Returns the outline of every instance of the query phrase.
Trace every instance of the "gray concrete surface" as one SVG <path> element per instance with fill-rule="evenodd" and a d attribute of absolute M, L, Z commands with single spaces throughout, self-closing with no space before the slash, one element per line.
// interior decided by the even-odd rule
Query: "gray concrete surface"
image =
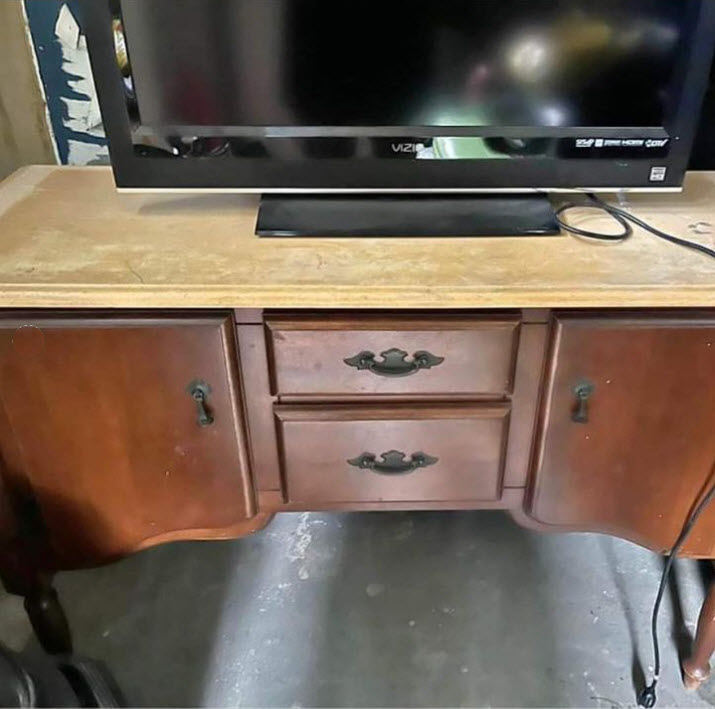
<path fill-rule="evenodd" d="M 596 535 L 540 536 L 518 528 L 504 513 L 281 514 L 263 533 L 240 541 L 175 544 L 153 549 L 102 569 L 60 574 L 57 584 L 73 626 L 78 651 L 107 662 L 131 704 L 149 706 L 230 706 L 322 707 L 575 706 L 614 707 L 634 705 L 633 685 L 652 662 L 648 618 L 662 566 L 660 558 L 629 543 Z M 704 593 L 701 570 L 695 562 L 679 561 L 671 594 L 665 602 L 661 631 L 665 669 L 660 688 L 660 706 L 715 706 L 715 691 L 708 685 L 695 695 L 682 690 L 678 667 L 678 647 L 687 648 Z M 0 639 L 29 653 L 36 650 L 19 601 L 4 595 L 0 599 Z"/>

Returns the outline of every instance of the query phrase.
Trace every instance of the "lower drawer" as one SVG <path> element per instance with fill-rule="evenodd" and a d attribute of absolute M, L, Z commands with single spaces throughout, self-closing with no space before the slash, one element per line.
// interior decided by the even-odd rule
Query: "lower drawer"
<path fill-rule="evenodd" d="M 281 449 L 286 501 L 290 503 L 323 503 L 495 501 L 501 497 L 503 463 L 509 406 L 500 405 L 404 406 L 381 407 L 373 406 L 279 406 L 275 408 Z"/>

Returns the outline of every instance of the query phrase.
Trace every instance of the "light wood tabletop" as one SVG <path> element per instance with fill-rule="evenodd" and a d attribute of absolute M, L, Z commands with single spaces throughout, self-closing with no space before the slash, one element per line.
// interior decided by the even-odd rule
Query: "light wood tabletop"
<path fill-rule="evenodd" d="M 294 308 L 715 307 L 715 259 L 666 243 L 640 230 L 628 242 L 613 244 L 588 241 L 573 237 L 461 238 L 260 239 L 254 235 L 258 197 L 226 194 L 117 194 L 110 168 L 32 167 L 24 168 L 0 184 L 0 307 L 111 308 L 209 308 L 213 307 Z M 663 230 L 715 247 L 715 173 L 691 173 L 683 194 L 628 195 L 628 207 L 637 215 Z M 609 227 L 607 219 L 589 210 L 568 217 L 578 226 L 595 229 Z"/>

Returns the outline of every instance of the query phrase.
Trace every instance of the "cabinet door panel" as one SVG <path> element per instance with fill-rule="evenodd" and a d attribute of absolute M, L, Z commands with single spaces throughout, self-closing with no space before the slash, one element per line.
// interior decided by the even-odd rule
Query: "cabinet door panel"
<path fill-rule="evenodd" d="M 26 485 L 37 499 L 61 564 L 87 563 L 122 554 L 164 539 L 224 536 L 253 514 L 240 407 L 231 319 L 219 316 L 200 319 L 59 321 L 0 321 L 0 400 L 3 410 L 0 442 L 8 477 Z M 205 402 L 214 422 L 203 426 L 199 423 L 200 409 L 189 388 L 197 380 L 211 387 Z"/>
<path fill-rule="evenodd" d="M 545 524 L 618 534 L 659 550 L 668 549 L 674 542 L 691 507 L 713 476 L 715 461 L 715 320 L 638 319 L 595 319 L 561 316 L 555 325 L 550 371 L 542 409 L 541 429 L 530 501 L 530 515 Z M 693 555 L 715 556 L 715 507 L 706 513 L 694 530 L 685 551 Z M 587 423 L 576 423 L 572 418 L 579 408 L 575 388 L 586 383 L 594 387 L 587 403 Z"/>

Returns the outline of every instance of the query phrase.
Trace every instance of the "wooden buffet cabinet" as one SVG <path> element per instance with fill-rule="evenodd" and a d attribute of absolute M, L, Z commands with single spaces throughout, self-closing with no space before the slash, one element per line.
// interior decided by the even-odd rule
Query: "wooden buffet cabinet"
<path fill-rule="evenodd" d="M 715 264 L 639 235 L 634 246 L 607 249 L 568 239 L 539 239 L 543 268 L 513 255 L 533 248 L 534 240 L 414 242 L 401 286 L 389 272 L 381 284 L 367 245 L 376 250 L 378 266 L 411 247 L 405 240 L 258 241 L 243 225 L 256 206 L 174 197 L 117 197 L 106 170 L 31 169 L 20 173 L 0 187 L 0 451 L 0 571 L 8 591 L 22 594 L 39 637 L 50 652 L 69 650 L 69 632 L 50 582 L 53 572 L 106 562 L 155 544 L 177 540 L 239 537 L 262 529 L 277 512 L 295 510 L 505 509 L 520 523 L 539 531 L 599 531 L 623 537 L 662 553 L 669 549 L 715 474 Z M 715 176 L 694 177 L 685 197 L 643 198 L 643 211 L 702 227 L 715 209 Z M 705 679 L 715 640 L 715 592 L 710 592 L 686 675 L 691 685 Z M 700 519 L 683 551 L 689 556 L 715 559 L 715 506 Z M 473 277 L 430 273 L 428 254 L 459 267 L 473 258 Z M 209 222 L 200 246 L 191 225 L 198 212 Z M 564 265 L 559 281 L 550 271 L 558 257 Z M 510 266 L 515 287 L 504 285 Z M 317 254 L 310 272 L 303 261 Z M 590 258 L 595 275 L 582 269 Z"/>

